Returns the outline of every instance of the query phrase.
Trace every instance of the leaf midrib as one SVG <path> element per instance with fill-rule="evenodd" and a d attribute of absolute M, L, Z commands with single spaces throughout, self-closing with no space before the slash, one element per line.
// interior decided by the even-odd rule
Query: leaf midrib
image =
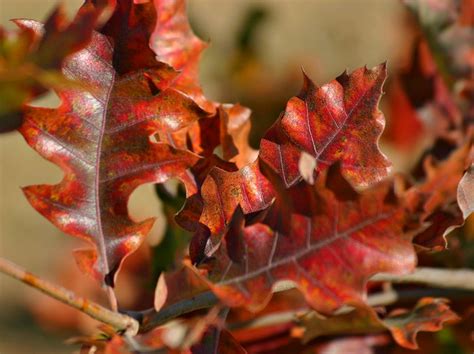
<path fill-rule="evenodd" d="M 389 219 L 395 212 L 391 212 L 389 213 L 383 213 L 374 218 L 366 220 L 354 227 L 348 229 L 341 233 L 338 232 L 333 236 L 329 238 L 310 245 L 299 251 L 286 257 L 280 259 L 261 268 L 237 277 L 232 278 L 228 280 L 219 282 L 215 285 L 226 285 L 240 282 L 248 280 L 258 276 L 287 263 L 291 262 L 295 259 L 299 259 L 307 255 L 307 254 L 322 248 L 342 238 L 346 238 L 352 234 L 361 230 L 368 226 L 375 224 L 383 220 Z M 274 236 L 274 240 L 276 240 L 278 236 Z"/>

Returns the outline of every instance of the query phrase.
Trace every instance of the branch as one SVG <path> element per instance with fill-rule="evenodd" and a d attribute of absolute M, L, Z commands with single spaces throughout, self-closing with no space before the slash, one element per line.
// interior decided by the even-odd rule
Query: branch
<path fill-rule="evenodd" d="M 422 284 L 433 287 L 462 289 L 469 290 L 474 290 L 474 271 L 467 269 L 452 270 L 448 269 L 426 268 L 419 267 L 412 273 L 404 275 L 394 275 L 382 273 L 374 276 L 370 280 L 377 281 L 384 281 L 396 283 L 413 283 Z"/>
<path fill-rule="evenodd" d="M 138 332 L 139 325 L 136 320 L 126 315 L 111 311 L 99 305 L 77 295 L 71 291 L 62 287 L 44 280 L 33 274 L 25 270 L 19 266 L 1 257 L 0 258 L 0 272 L 19 280 L 28 285 L 68 305 L 77 309 L 91 317 L 101 322 L 109 325 L 121 331 L 125 331 L 127 334 L 134 335 Z"/>
<path fill-rule="evenodd" d="M 434 287 L 445 288 L 469 290 L 474 290 L 474 271 L 466 269 L 455 270 L 419 267 L 412 273 L 404 275 L 379 274 L 371 278 L 372 281 L 387 281 L 395 283 L 415 283 L 422 284 Z M 190 299 L 183 300 L 164 308 L 158 312 L 153 309 L 146 310 L 142 312 L 124 312 L 136 319 L 141 323 L 140 332 L 146 332 L 171 320 L 184 314 L 211 307 L 220 301 L 212 292 L 208 291 L 195 296 Z M 281 281 L 274 285 L 273 292 L 278 292 L 290 289 L 294 287 L 294 283 L 290 281 Z M 397 298 L 393 298 L 394 294 L 390 294 L 392 301 L 395 302 Z M 387 295 L 382 294 L 384 297 L 384 301 L 388 301 Z"/>

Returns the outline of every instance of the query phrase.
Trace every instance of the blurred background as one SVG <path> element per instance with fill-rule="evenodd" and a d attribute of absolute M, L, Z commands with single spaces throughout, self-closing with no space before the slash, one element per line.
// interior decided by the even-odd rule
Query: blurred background
<path fill-rule="evenodd" d="M 276 119 L 290 97 L 298 93 L 302 83 L 301 68 L 318 84 L 323 84 L 339 75 L 346 69 L 350 71 L 364 65 L 371 67 L 387 60 L 390 74 L 396 73 L 406 67 L 412 55 L 413 32 L 407 11 L 398 0 L 188 0 L 188 11 L 193 28 L 200 37 L 210 42 L 210 47 L 205 51 L 201 65 L 201 80 L 206 96 L 213 100 L 234 103 L 239 102 L 253 110 L 252 144 L 257 148 L 259 139 L 268 126 Z M 77 271 L 70 251 L 78 246 L 80 242 L 62 234 L 28 204 L 21 191 L 20 186 L 45 183 L 54 184 L 62 178 L 59 169 L 41 158 L 29 148 L 18 133 L 3 134 L 0 140 L 0 254 L 46 278 L 101 301 L 100 288 Z M 66 339 L 81 333 L 91 333 L 97 324 L 74 311 L 54 304 L 55 318 L 45 315 L 52 304 L 48 299 L 18 282 L 0 275 L 0 353 L 71 353 L 75 348 L 63 344 Z M 57 0 L 0 0 L 0 24 L 13 29 L 10 18 L 30 18 L 43 21 L 57 4 Z M 383 150 L 394 162 L 395 170 L 404 171 L 412 166 L 423 146 L 423 138 L 407 148 L 387 138 L 383 141 Z M 129 212 L 138 219 L 161 214 L 161 207 L 150 186 L 143 186 L 132 195 Z M 144 271 L 130 259 L 127 270 L 119 275 L 119 300 L 124 304 L 136 304 L 135 293 L 126 290 L 135 285 L 132 280 L 127 280 L 128 274 Z M 156 243 L 164 229 L 165 219 L 162 215 L 149 239 Z M 58 101 L 52 94 L 33 103 L 39 105 L 54 106 Z M 71 15 L 81 4 L 80 0 L 62 1 Z M 382 107 L 389 122 L 393 109 L 385 96 Z M 407 126 L 405 130 L 409 136 L 417 132 Z M 145 251 L 136 257 L 150 257 Z M 152 293 L 154 287 L 150 283 L 147 289 Z"/>

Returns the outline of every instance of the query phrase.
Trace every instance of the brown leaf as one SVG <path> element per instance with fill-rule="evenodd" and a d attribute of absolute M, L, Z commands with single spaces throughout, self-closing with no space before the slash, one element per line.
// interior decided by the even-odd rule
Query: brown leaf
<path fill-rule="evenodd" d="M 442 329 L 442 324 L 447 321 L 454 321 L 459 319 L 457 315 L 451 310 L 447 304 L 447 300 L 438 298 L 422 298 L 411 311 L 403 309 L 398 309 L 393 311 L 387 316 L 379 316 L 371 307 L 358 307 L 348 313 L 325 318 L 314 312 L 310 312 L 304 315 L 299 318 L 300 326 L 293 332 L 302 337 L 304 342 L 308 342 L 320 336 L 329 335 L 358 334 L 365 334 L 381 332 L 387 329 L 391 331 L 392 335 L 399 345 L 411 349 L 417 349 L 416 338 L 417 333 L 421 331 L 429 331 L 434 332 Z"/>
<path fill-rule="evenodd" d="M 306 313 L 298 318 L 299 326 L 293 329 L 293 333 L 300 337 L 305 344 L 316 338 L 321 336 L 332 335 L 343 335 L 365 334 L 381 332 L 386 330 L 386 329 L 374 310 L 369 307 L 357 307 L 348 313 L 329 317 L 325 317 L 313 311 Z"/>
<path fill-rule="evenodd" d="M 441 329 L 444 322 L 455 321 L 460 318 L 451 310 L 447 304 L 447 300 L 443 299 L 429 298 L 420 299 L 414 309 L 410 311 L 406 310 L 393 310 L 383 321 L 384 325 L 390 329 L 394 338 L 400 345 L 410 349 L 419 349 L 415 339 L 418 332 L 423 331 L 435 332 Z"/>
<path fill-rule="evenodd" d="M 459 183 L 457 193 L 458 204 L 461 209 L 463 214 L 463 218 L 466 220 L 474 211 L 474 163 L 464 175 Z"/>

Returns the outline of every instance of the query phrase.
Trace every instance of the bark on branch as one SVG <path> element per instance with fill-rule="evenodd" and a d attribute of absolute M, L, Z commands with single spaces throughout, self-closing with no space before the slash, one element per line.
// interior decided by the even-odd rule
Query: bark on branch
<path fill-rule="evenodd" d="M 139 327 L 139 323 L 134 319 L 126 315 L 115 312 L 108 309 L 79 296 L 69 290 L 40 278 L 10 261 L 0 257 L 0 272 L 19 280 L 28 285 L 70 306 L 75 308 L 93 318 L 101 322 L 109 325 L 119 330 L 131 335 L 135 335 L 138 331 Z"/>

